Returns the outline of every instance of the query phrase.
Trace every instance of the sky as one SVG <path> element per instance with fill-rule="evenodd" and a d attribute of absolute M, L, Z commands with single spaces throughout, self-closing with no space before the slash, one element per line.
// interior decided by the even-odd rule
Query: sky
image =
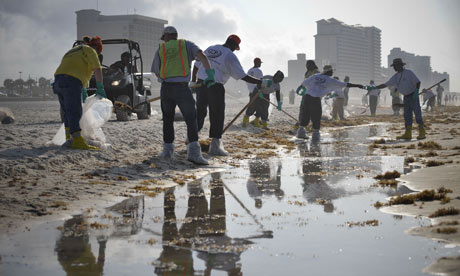
<path fill-rule="evenodd" d="M 179 37 L 193 41 L 203 50 L 214 44 L 222 44 L 230 33 L 237 34 L 241 39 L 240 50 L 236 53 L 244 69 L 248 70 L 253 64 L 254 57 L 260 57 L 263 62 L 262 68 L 265 74 L 271 74 L 280 69 L 287 74 L 287 60 L 296 59 L 297 53 L 306 53 L 308 59 L 315 59 L 315 49 L 316 20 L 335 18 L 349 25 L 375 26 L 382 31 L 382 66 L 387 66 L 387 56 L 392 48 L 399 47 L 403 50 L 414 54 L 431 56 L 431 65 L 434 71 L 450 73 L 451 91 L 460 92 L 460 15 L 460 0 L 331 0 L 327 1 L 293 0 L 276 1 L 248 0 L 52 0 L 0 0 L 0 86 L 5 78 L 19 78 L 20 72 L 23 79 L 28 77 L 37 78 L 43 76 L 51 78 L 62 57 L 76 38 L 76 11 L 82 9 L 99 9 L 102 15 L 137 14 L 168 20 L 168 25 L 173 25 L 178 29 Z"/>

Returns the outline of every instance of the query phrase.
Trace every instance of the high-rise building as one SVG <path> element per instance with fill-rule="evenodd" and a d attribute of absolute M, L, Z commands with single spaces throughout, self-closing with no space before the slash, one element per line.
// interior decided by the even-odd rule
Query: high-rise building
<path fill-rule="evenodd" d="M 422 84 L 422 88 L 430 86 L 431 84 L 439 81 L 446 77 L 447 81 L 443 83 L 445 91 L 449 91 L 449 76 L 446 72 L 442 73 L 432 71 L 431 62 L 431 56 L 422 56 L 407 52 L 404 51 L 399 48 L 393 48 L 388 56 L 388 68 L 391 68 L 392 61 L 396 58 L 401 58 L 405 64 L 406 62 L 405 68 L 412 70 L 415 74 L 420 80 Z"/>
<path fill-rule="evenodd" d="M 81 39 L 85 35 L 93 36 L 97 35 L 104 39 L 116 39 L 120 38 L 129 39 L 138 42 L 140 46 L 143 59 L 143 68 L 144 72 L 150 72 L 153 57 L 158 46 L 161 41 L 160 39 L 165 25 L 169 21 L 135 14 L 127 15 L 114 15 L 110 16 L 100 15 L 101 12 L 93 9 L 82 10 L 76 11 L 77 17 L 77 39 Z M 120 54 L 128 49 L 112 47 L 103 49 L 104 61 L 120 60 Z"/>
<path fill-rule="evenodd" d="M 317 33 L 315 36 L 315 60 L 320 70 L 325 65 L 332 65 L 335 70 L 334 74 L 343 80 L 343 76 L 349 76 L 352 83 L 358 83 L 367 84 L 371 80 L 375 80 L 377 84 L 383 80 L 381 70 L 381 30 L 375 27 L 364 27 L 360 25 L 347 25 L 340 21 L 334 18 L 330 18 L 317 21 Z"/>

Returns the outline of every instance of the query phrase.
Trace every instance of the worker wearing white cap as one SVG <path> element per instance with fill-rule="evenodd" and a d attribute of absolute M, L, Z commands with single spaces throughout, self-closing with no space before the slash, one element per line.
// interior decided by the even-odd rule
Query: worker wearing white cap
<path fill-rule="evenodd" d="M 159 157 L 168 158 L 173 158 L 174 152 L 174 125 L 175 109 L 177 105 L 182 112 L 187 128 L 187 136 L 189 143 L 187 146 L 187 159 L 193 163 L 207 165 L 208 161 L 203 158 L 198 140 L 198 129 L 195 102 L 188 84 L 190 80 L 190 69 L 192 61 L 196 58 L 203 63 L 205 76 L 204 83 L 210 85 L 214 83 L 214 70 L 210 68 L 208 60 L 199 47 L 190 41 L 178 38 L 177 30 L 172 26 L 168 26 L 164 30 L 161 38 L 164 42 L 159 47 L 155 54 L 151 69 L 159 79 L 161 83 L 161 108 L 163 116 L 163 150 Z"/>

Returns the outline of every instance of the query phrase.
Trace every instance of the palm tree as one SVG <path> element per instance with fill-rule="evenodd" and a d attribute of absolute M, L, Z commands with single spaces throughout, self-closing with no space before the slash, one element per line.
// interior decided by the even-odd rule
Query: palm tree
<path fill-rule="evenodd" d="M 3 83 L 3 84 L 6 89 L 7 95 L 9 96 L 13 93 L 14 85 L 14 81 L 11 79 L 5 79 Z"/>
<path fill-rule="evenodd" d="M 25 85 L 27 85 L 28 89 L 29 93 L 30 91 L 30 96 L 32 96 L 32 87 L 36 85 L 36 81 L 34 79 L 30 78 L 26 81 L 25 80 Z"/>
<path fill-rule="evenodd" d="M 23 90 L 24 84 L 24 80 L 20 79 L 16 79 L 14 82 L 15 90 L 18 91 L 21 96 L 23 96 Z"/>

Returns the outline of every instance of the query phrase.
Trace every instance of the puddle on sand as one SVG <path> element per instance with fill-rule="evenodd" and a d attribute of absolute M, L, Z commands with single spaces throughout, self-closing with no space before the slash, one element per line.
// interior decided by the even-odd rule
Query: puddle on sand
<path fill-rule="evenodd" d="M 384 214 L 371 205 L 377 201 L 384 202 L 387 196 L 410 191 L 402 186 L 396 189 L 374 187 L 373 176 L 391 170 L 403 171 L 403 158 L 391 156 L 368 156 L 368 145 L 373 137 L 382 135 L 382 127 L 368 126 L 337 131 L 324 136 L 320 144 L 305 143 L 298 146 L 298 150 L 284 157 L 267 160 L 249 160 L 240 167 L 224 172 L 211 174 L 196 182 L 166 190 L 153 197 L 133 197 L 104 210 L 93 210 L 65 221 L 51 222 L 35 227 L 29 231 L 7 237 L 0 241 L 0 275 L 306 275 L 422 275 L 421 270 L 440 257 L 458 254 L 458 250 L 424 238 L 403 234 L 410 227 L 429 224 L 428 220 Z M 363 226 L 352 225 L 366 222 L 372 225 Z"/>

